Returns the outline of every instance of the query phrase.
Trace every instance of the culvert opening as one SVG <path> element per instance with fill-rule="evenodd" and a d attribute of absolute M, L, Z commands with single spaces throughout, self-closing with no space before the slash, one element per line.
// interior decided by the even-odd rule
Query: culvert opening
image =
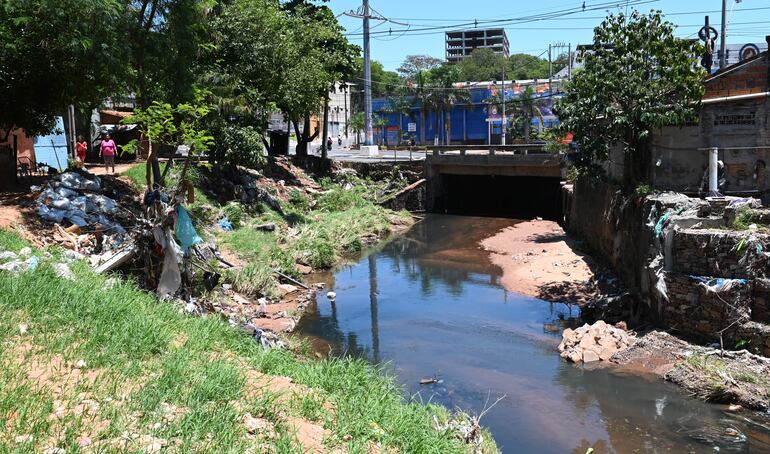
<path fill-rule="evenodd" d="M 512 176 L 460 175 L 440 174 L 440 193 L 435 195 L 434 212 L 451 214 L 529 219 L 540 217 L 550 220 L 560 220 L 562 216 L 560 178 L 544 177 Z"/>

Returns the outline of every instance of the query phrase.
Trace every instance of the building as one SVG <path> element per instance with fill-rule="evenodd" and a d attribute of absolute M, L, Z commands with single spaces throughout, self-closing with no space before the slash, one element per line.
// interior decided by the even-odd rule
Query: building
<path fill-rule="evenodd" d="M 385 120 L 384 124 L 374 129 L 374 139 L 379 144 L 389 146 L 400 145 L 410 139 L 423 144 L 465 144 L 470 145 L 499 144 L 501 140 L 501 132 L 502 114 L 490 101 L 500 98 L 501 82 L 466 82 L 455 84 L 457 90 L 470 90 L 470 104 L 455 104 L 450 110 L 437 112 L 429 109 L 422 121 L 420 100 L 412 99 L 412 106 L 409 113 L 393 113 L 386 98 L 373 99 L 373 111 L 375 116 Z M 549 86 L 548 80 L 509 80 L 505 82 L 505 96 L 507 104 L 506 118 L 509 124 L 522 114 L 517 108 L 519 96 L 528 85 L 534 88 L 537 105 L 542 117 L 532 118 L 532 132 L 540 131 L 544 128 L 551 127 L 559 121 L 552 112 L 553 101 L 561 96 L 561 87 L 564 81 L 553 79 Z M 514 139 L 510 136 L 508 143 L 514 143 Z"/>
<path fill-rule="evenodd" d="M 723 162 L 727 184 L 723 192 L 727 195 L 749 195 L 760 197 L 767 203 L 770 199 L 770 88 L 770 55 L 765 51 L 718 71 L 704 79 L 705 93 L 697 123 L 681 127 L 664 127 L 653 135 L 651 167 L 652 184 L 658 189 L 697 194 L 702 191 L 704 178 L 708 165 L 708 151 L 713 148 L 718 148 L 718 159 Z M 612 175 L 622 175 L 622 165 L 613 164 Z M 622 156 L 618 155 L 612 160 L 622 164 Z"/>
<path fill-rule="evenodd" d="M 492 49 L 495 53 L 507 56 L 509 55 L 509 42 L 504 28 L 494 28 L 492 29 L 476 29 L 453 31 L 446 32 L 446 60 L 450 62 L 457 62 L 469 56 L 475 49 L 484 48 Z"/>

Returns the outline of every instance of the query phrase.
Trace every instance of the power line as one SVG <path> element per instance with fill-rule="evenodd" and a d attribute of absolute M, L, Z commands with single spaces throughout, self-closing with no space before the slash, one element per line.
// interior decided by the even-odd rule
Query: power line
<path fill-rule="evenodd" d="M 410 32 L 432 31 L 439 30 L 448 30 L 452 28 L 458 28 L 466 27 L 471 30 L 479 25 L 484 25 L 512 23 L 526 23 L 551 19 L 555 17 L 561 17 L 569 15 L 581 13 L 587 11 L 592 11 L 606 9 L 612 7 L 624 6 L 626 2 L 605 2 L 593 5 L 584 9 L 579 8 L 572 8 L 560 10 L 549 13 L 484 21 L 475 20 L 472 22 L 467 22 L 450 26 L 434 26 L 419 28 L 412 28 Z M 632 6 L 636 6 L 644 4 L 655 3 L 661 0 L 633 0 Z M 355 34 L 346 34 L 346 36 L 361 36 L 360 32 Z M 381 34 L 384 32 L 376 32 L 372 34 Z M 403 30 L 394 30 L 398 32 Z"/>

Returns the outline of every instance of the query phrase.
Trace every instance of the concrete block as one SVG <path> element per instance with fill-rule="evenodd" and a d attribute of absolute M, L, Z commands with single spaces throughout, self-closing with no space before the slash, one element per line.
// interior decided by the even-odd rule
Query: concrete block
<path fill-rule="evenodd" d="M 368 156 L 373 157 L 377 157 L 378 155 L 378 146 L 376 145 L 362 145 L 360 148 L 362 152 Z"/>

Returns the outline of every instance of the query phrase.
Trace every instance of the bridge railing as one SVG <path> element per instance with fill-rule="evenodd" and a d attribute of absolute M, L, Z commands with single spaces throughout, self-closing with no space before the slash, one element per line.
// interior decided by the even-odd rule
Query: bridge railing
<path fill-rule="evenodd" d="M 514 155 L 541 154 L 546 153 L 545 148 L 545 144 L 514 144 L 510 145 L 449 145 L 427 146 L 428 152 L 434 156 L 449 155 L 494 155 L 498 154 L 505 155 Z"/>

